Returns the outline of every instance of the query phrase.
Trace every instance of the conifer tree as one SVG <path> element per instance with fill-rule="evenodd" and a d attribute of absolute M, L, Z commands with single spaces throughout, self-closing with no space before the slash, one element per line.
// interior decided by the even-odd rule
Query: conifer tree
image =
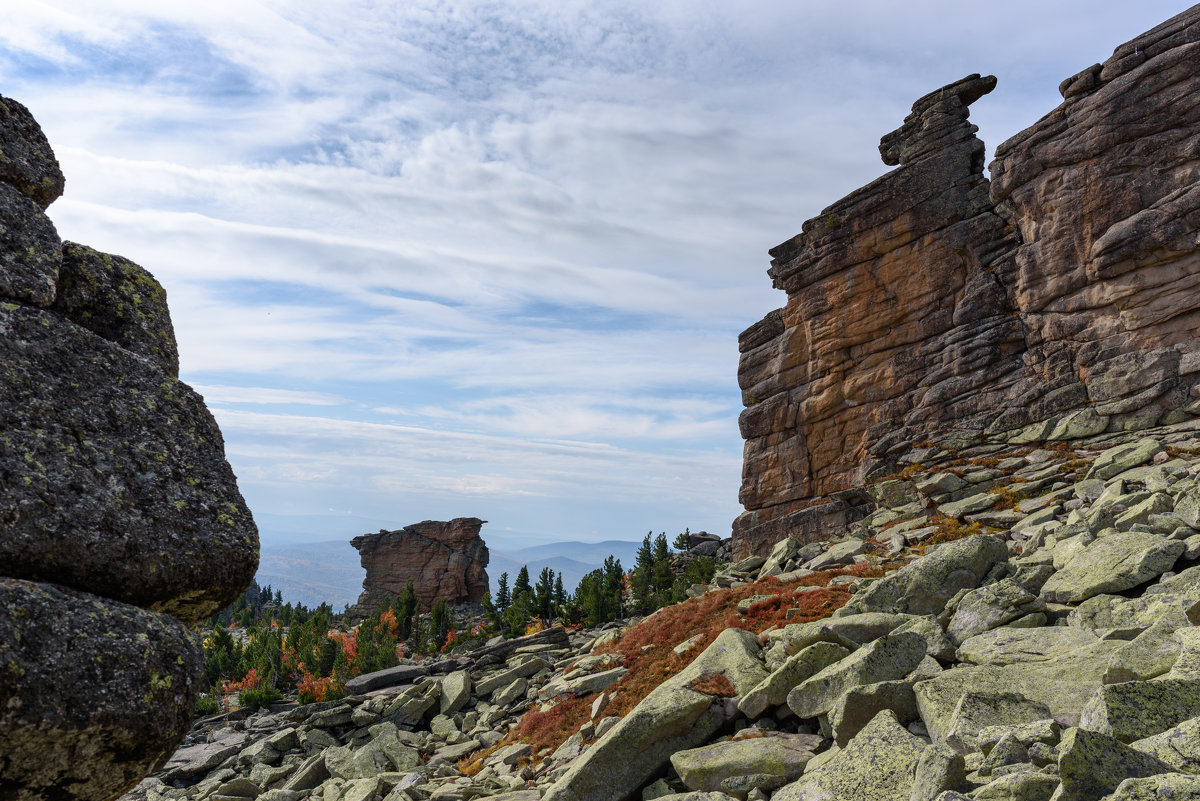
<path fill-rule="evenodd" d="M 514 601 L 518 597 L 532 592 L 527 565 L 522 565 L 513 586 L 512 593 Z"/>
<path fill-rule="evenodd" d="M 502 572 L 499 578 L 496 597 L 494 603 L 497 610 L 502 614 L 510 606 L 511 602 L 507 572 Z"/>
<path fill-rule="evenodd" d="M 554 572 L 548 567 L 543 567 L 536 586 L 534 607 L 537 614 L 543 621 L 548 623 L 553 617 Z"/>
<path fill-rule="evenodd" d="M 556 575 L 553 597 L 554 606 L 559 609 L 566 607 L 567 599 L 562 579 L 562 574 L 561 572 Z"/>

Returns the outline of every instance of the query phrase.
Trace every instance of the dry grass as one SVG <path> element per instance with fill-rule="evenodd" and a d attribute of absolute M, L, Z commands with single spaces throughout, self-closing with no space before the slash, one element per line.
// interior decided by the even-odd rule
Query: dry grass
<path fill-rule="evenodd" d="M 689 687 L 698 692 L 717 697 L 733 697 L 736 693 L 735 689 L 726 675 L 719 673 L 701 676 L 689 683 Z"/>
<path fill-rule="evenodd" d="M 946 543 L 965 538 L 975 534 L 987 533 L 991 530 L 976 522 L 964 523 L 956 519 L 935 514 L 930 521 L 939 528 L 933 535 L 921 542 L 917 549 L 920 554 L 924 554 L 928 546 Z"/>

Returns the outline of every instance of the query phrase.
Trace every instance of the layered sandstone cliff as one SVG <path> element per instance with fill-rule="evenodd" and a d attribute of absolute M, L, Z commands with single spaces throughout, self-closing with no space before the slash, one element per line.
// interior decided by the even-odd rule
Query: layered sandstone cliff
<path fill-rule="evenodd" d="M 383 531 L 354 538 L 351 543 L 359 552 L 366 575 L 356 609 L 364 617 L 391 596 L 400 594 L 411 579 L 421 609 L 429 609 L 435 600 L 443 598 L 451 602 L 479 602 L 488 591 L 488 577 L 485 569 L 489 560 L 488 548 L 479 534 L 484 521 L 476 518 L 458 518 L 447 522 L 425 521 L 392 531 Z"/>
<path fill-rule="evenodd" d="M 257 565 L 257 531 L 225 456 L 220 431 L 198 394 L 178 380 L 178 356 L 164 290 L 147 271 L 127 260 L 62 241 L 44 209 L 62 194 L 64 179 L 49 144 L 27 108 L 0 96 L 0 799 L 103 799 L 115 797 L 164 761 L 187 730 L 202 673 L 203 654 L 189 627 L 232 602 L 253 576 Z"/>
<path fill-rule="evenodd" d="M 930 440 L 954 446 L 990 441 L 1025 443 L 1056 441 L 1186 419 L 1195 411 L 1200 371 L 1200 7 L 1195 7 L 1115 50 L 1113 57 L 1062 82 L 1063 105 L 999 147 L 984 177 L 984 148 L 968 118 L 968 106 L 994 88 L 995 78 L 971 76 L 918 99 L 902 126 L 881 140 L 883 162 L 898 168 L 834 204 L 802 225 L 802 233 L 771 250 L 773 284 L 787 293 L 787 304 L 741 334 L 739 380 L 746 408 L 739 423 L 746 442 L 741 500 L 746 510 L 734 523 L 735 556 L 762 553 L 783 536 L 815 540 L 854 515 L 859 496 L 837 492 L 861 485 L 868 476 L 893 469 L 898 458 Z"/>

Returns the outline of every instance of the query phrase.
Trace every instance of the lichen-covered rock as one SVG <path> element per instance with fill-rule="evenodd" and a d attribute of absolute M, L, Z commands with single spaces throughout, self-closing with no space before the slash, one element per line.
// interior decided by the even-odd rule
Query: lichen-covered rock
<path fill-rule="evenodd" d="M 187 386 L 136 355 L 49 311 L 0 303 L 0 507 L 0 569 L 10 577 L 54 582 L 173 615 L 189 623 L 206 618 L 230 603 L 252 578 L 257 566 L 257 532 L 224 454 L 221 433 L 199 396 Z"/>
<path fill-rule="evenodd" d="M 203 656 L 189 629 L 171 617 L 58 586 L 0 577 L 0 756 L 0 797 L 17 801 L 112 798 L 166 761 L 188 728 L 202 673 Z"/>
<path fill-rule="evenodd" d="M 1170 765 L 1108 736 L 1078 728 L 1072 728 L 1064 732 L 1059 750 L 1059 773 L 1061 787 L 1056 796 L 1056 801 L 1093 801 L 1113 791 L 1127 778 L 1142 778 L 1173 771 Z"/>
<path fill-rule="evenodd" d="M 1004 665 L 1052 660 L 1098 642 L 1097 636 L 1087 629 L 1063 627 L 1037 627 L 1033 628 L 998 628 L 967 639 L 958 650 L 958 658 L 963 662 L 981 665 Z"/>
<path fill-rule="evenodd" d="M 721 673 L 729 680 L 737 695 L 748 691 L 767 676 L 759 658 L 757 638 L 749 632 L 737 629 L 725 629 L 687 668 L 661 684 L 575 761 L 565 773 L 548 789 L 544 797 L 545 801 L 617 801 L 633 792 L 667 764 L 672 753 L 701 745 L 738 712 L 732 700 L 712 696 L 691 688 L 691 682 L 705 675 Z"/>
<path fill-rule="evenodd" d="M 0 183 L 11 185 L 30 198 L 43 210 L 63 194 L 64 178 L 56 158 L 42 130 L 26 107 L 13 99 L 0 96 Z"/>
<path fill-rule="evenodd" d="M 1048 601 L 1062 603 L 1079 603 L 1095 595 L 1118 592 L 1136 587 L 1169 570 L 1186 548 L 1183 542 L 1163 538 L 1157 535 L 1138 531 L 1112 532 L 1101 536 L 1075 555 L 1066 566 L 1047 580 L 1042 589 L 1041 596 Z"/>
<path fill-rule="evenodd" d="M 51 221 L 33 201 L 11 186 L 0 183 L 0 299 L 12 299 L 39 306 L 47 306 L 54 300 L 59 270 L 62 262 L 61 241 Z"/>
<path fill-rule="evenodd" d="M 908 633 L 897 635 L 887 635 L 843 659 L 830 665 L 801 683 L 788 693 L 787 705 L 801 718 L 808 718 L 829 712 L 841 696 L 852 687 L 905 677 L 925 658 L 925 642 L 919 635 Z"/>
<path fill-rule="evenodd" d="M 1182 571 L 1149 587 L 1140 596 L 1129 598 L 1105 594 L 1094 596 L 1081 603 L 1067 617 L 1069 625 L 1100 631 L 1105 631 L 1133 636 L 1164 620 L 1169 620 L 1176 626 L 1193 625 L 1188 616 L 1200 603 L 1200 565 Z"/>
<path fill-rule="evenodd" d="M 679 751 L 671 756 L 671 763 L 679 775 L 681 781 L 691 790 L 721 791 L 743 799 L 750 790 L 757 788 L 769 792 L 800 777 L 816 750 L 824 739 L 815 735 L 777 735 L 758 738 L 715 743 L 698 748 Z"/>
<path fill-rule="evenodd" d="M 1200 680 L 1188 679 L 1163 679 L 1152 681 L 1133 681 L 1107 685 L 1100 688 L 1083 712 L 1079 724 L 1080 728 L 1105 734 L 1125 742 L 1147 738 L 1165 731 L 1187 720 L 1200 715 Z"/>
<path fill-rule="evenodd" d="M 485 569 L 489 560 L 488 550 L 479 534 L 484 521 L 476 518 L 458 518 L 447 522 L 425 521 L 393 531 L 386 531 L 355 537 L 351 543 L 359 552 L 366 573 L 361 594 L 353 613 L 361 617 L 368 615 L 391 596 L 400 594 L 411 579 L 420 607 L 428 610 L 438 598 L 453 602 L 479 602 L 487 591 L 488 579 Z"/>
<path fill-rule="evenodd" d="M 203 657 L 184 624 L 202 620 L 230 604 L 251 580 L 257 566 L 257 531 L 224 455 L 222 436 L 199 396 L 177 379 L 178 355 L 162 286 L 133 263 L 79 246 L 64 246 L 43 209 L 62 193 L 63 178 L 46 139 L 24 106 L 0 96 L 0 798 L 92 801 L 113 798 L 163 763 L 183 734 L 194 705 Z M 196 772 L 208 769 L 207 759 L 228 758 L 219 747 L 197 757 Z M 265 767 L 273 750 L 265 745 L 255 753 Z M 248 781 L 222 790 L 241 792 L 257 785 Z"/>
<path fill-rule="evenodd" d="M 178 377 L 178 351 L 164 289 L 145 269 L 125 258 L 99 252 L 85 246 L 67 242 L 63 248 L 57 295 L 50 309 L 125 349 L 149 359 L 169 376 Z"/>
<path fill-rule="evenodd" d="M 1185 773 L 1200 776 L 1200 717 L 1193 717 L 1157 734 L 1131 742 L 1131 747 L 1158 759 Z"/>
<path fill-rule="evenodd" d="M 818 769 L 809 772 L 796 781 L 782 788 L 772 796 L 772 801 L 890 801 L 907 798 L 912 790 L 915 772 L 926 743 L 900 726 L 891 712 L 885 711 L 879 714 L 850 741 L 848 745 Z"/>
<path fill-rule="evenodd" d="M 747 717 L 757 718 L 770 708 L 783 705 L 792 689 L 829 666 L 844 659 L 851 653 L 849 649 L 835 643 L 817 641 L 790 657 L 778 668 L 740 698 L 738 704 L 739 708 Z"/>
<path fill-rule="evenodd" d="M 1051 716 L 1062 725 L 1073 726 L 1078 724 L 1082 711 L 1100 686 L 1111 655 L 1121 644 L 1102 641 L 1047 660 L 998 666 L 956 667 L 916 684 L 914 689 L 923 722 L 934 742 L 945 743 L 961 699 L 967 694 L 1002 697 L 1015 691 L 1035 705 L 1013 722 L 1026 722 L 1047 717 L 1042 708 L 1048 709 Z M 1006 704 L 1000 700 L 998 709 L 1004 710 Z"/>
<path fill-rule="evenodd" d="M 1137 779 L 1125 779 L 1113 793 L 1104 797 L 1101 801 L 1166 801 L 1200 801 L 1200 778 L 1193 776 L 1172 773 Z"/>
<path fill-rule="evenodd" d="M 839 616 L 859 612 L 886 612 L 925 615 L 940 613 L 947 603 L 959 590 L 975 588 L 997 563 L 1008 562 L 1008 551 L 1003 541 L 989 535 L 975 535 L 940 546 L 927 556 L 881 578 L 858 593 L 838 612 Z"/>

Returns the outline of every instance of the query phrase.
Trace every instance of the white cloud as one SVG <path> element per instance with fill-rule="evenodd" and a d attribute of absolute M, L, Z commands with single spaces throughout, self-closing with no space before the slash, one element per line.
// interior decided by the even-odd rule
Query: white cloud
<path fill-rule="evenodd" d="M 184 373 L 215 405 L 235 468 L 261 512 L 354 507 L 382 517 L 458 513 L 455 496 L 480 502 L 498 525 L 603 538 L 626 532 L 634 518 L 723 531 L 738 509 L 736 335 L 785 299 L 769 286 L 766 249 L 796 234 L 803 220 L 884 171 L 874 148 L 918 96 L 973 71 L 994 72 L 1001 83 L 971 111 L 991 147 L 1055 106 L 1057 83 L 1178 10 L 1176 4 L 1016 0 L 1003 8 L 957 2 L 821 4 L 752 0 L 736 4 L 626 0 L 468 0 L 215 0 L 198 4 L 150 0 L 27 0 L 9 5 L 0 35 L 0 81 L 38 117 L 63 162 L 68 192 L 49 212 L 65 237 L 135 259 L 168 288 Z M 295 415 L 293 405 L 319 408 L 321 416 Z"/>
<path fill-rule="evenodd" d="M 245 404 L 267 404 L 333 406 L 341 405 L 347 402 L 346 398 L 333 394 L 255 387 L 192 384 L 192 388 L 203 396 L 208 404 L 240 403 Z"/>

